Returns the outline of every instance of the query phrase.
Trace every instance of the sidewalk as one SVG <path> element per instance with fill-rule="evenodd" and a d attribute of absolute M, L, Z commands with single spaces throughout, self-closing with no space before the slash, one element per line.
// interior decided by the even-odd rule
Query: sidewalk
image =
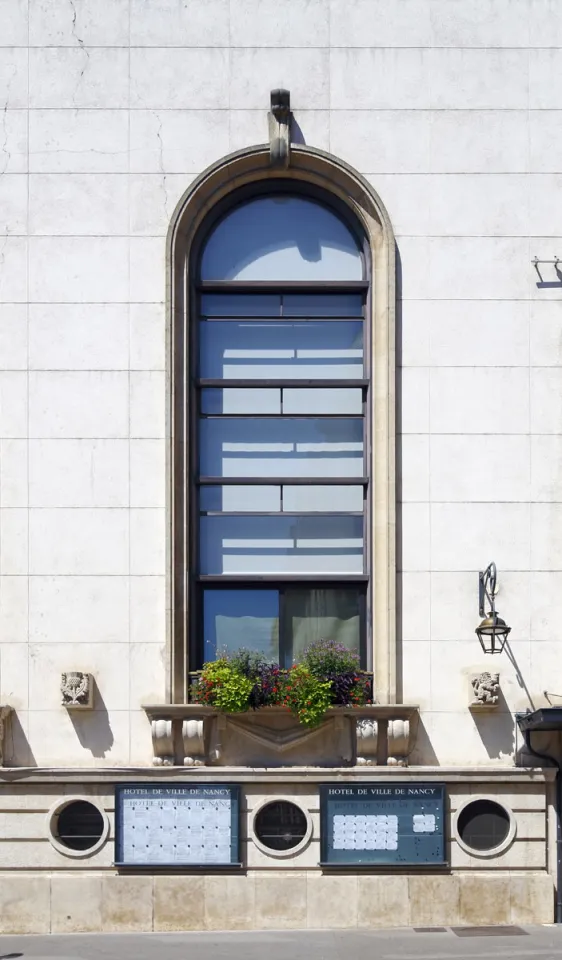
<path fill-rule="evenodd" d="M 139 960 L 388 960 L 473 960 L 526 960 L 532 958 L 558 960 L 562 946 L 562 929 L 554 926 L 528 927 L 455 928 L 421 931 L 411 930 L 296 931 L 216 932 L 169 934 L 98 934 L 15 937 L 9 936 L 0 937 L 0 960 Z"/>

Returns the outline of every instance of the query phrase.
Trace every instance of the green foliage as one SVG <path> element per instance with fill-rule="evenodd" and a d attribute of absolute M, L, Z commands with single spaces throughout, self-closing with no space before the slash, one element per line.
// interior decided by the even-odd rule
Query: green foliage
<path fill-rule="evenodd" d="M 253 681 L 232 667 L 232 665 L 227 658 L 205 663 L 201 676 L 195 685 L 193 691 L 193 698 L 195 702 L 211 705 L 224 712 L 233 713 L 238 713 L 247 711 L 249 707 L 249 699 L 253 686 Z"/>
<path fill-rule="evenodd" d="M 311 644 L 304 652 L 302 662 L 314 676 L 325 678 L 340 674 L 356 673 L 359 669 L 359 657 L 342 644 L 329 640 L 319 639 Z"/>
<path fill-rule="evenodd" d="M 283 689 L 283 702 L 304 726 L 311 727 L 317 726 L 324 718 L 326 712 L 332 701 L 332 685 L 330 681 L 323 681 L 312 674 L 304 664 L 296 665 L 287 673 Z"/>

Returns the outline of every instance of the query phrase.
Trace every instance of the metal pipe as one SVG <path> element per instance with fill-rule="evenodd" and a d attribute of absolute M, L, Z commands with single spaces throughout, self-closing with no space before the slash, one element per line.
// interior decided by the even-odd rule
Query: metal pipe
<path fill-rule="evenodd" d="M 555 798 L 556 820 L 556 844 L 557 858 L 556 881 L 556 903 L 555 920 L 556 924 L 562 924 L 562 763 L 553 756 L 540 752 L 533 748 L 530 742 L 530 735 L 532 731 L 527 729 L 523 731 L 523 735 L 526 747 L 529 752 L 540 759 L 547 760 L 556 765 Z"/>

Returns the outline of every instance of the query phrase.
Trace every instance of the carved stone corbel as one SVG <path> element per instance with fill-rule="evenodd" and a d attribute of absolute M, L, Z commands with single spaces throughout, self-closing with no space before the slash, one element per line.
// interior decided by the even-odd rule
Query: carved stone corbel
<path fill-rule="evenodd" d="M 378 747 L 378 721 L 370 718 L 361 718 L 356 720 L 357 756 L 357 765 L 377 765 Z"/>
<path fill-rule="evenodd" d="M 182 722 L 182 734 L 184 749 L 184 765 L 189 766 L 198 766 L 206 764 L 205 740 L 205 721 L 202 719 L 189 719 Z"/>
<path fill-rule="evenodd" d="M 153 764 L 159 766 L 159 765 L 174 766 L 173 727 L 173 720 L 157 719 L 151 721 L 151 726 L 154 758 L 153 756 Z"/>
<path fill-rule="evenodd" d="M 269 138 L 270 144 L 270 166 L 278 168 L 287 168 L 290 163 L 290 124 L 291 120 L 290 101 L 290 91 L 282 89 L 271 90 L 271 109 L 268 115 Z"/>
<path fill-rule="evenodd" d="M 410 721 L 403 719 L 389 719 L 388 724 L 387 738 L 388 748 L 388 754 L 387 765 L 406 766 L 409 749 L 410 733 Z"/>

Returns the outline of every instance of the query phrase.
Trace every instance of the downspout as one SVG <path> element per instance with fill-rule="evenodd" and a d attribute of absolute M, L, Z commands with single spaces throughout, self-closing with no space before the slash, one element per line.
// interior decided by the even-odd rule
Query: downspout
<path fill-rule="evenodd" d="M 556 905 L 555 920 L 556 924 L 562 924 L 562 765 L 560 761 L 549 755 L 538 751 L 531 746 L 530 740 L 531 730 L 526 729 L 522 731 L 526 747 L 529 753 L 540 759 L 549 761 L 556 766 L 555 797 L 556 823 L 556 844 L 557 858 L 556 881 Z"/>

